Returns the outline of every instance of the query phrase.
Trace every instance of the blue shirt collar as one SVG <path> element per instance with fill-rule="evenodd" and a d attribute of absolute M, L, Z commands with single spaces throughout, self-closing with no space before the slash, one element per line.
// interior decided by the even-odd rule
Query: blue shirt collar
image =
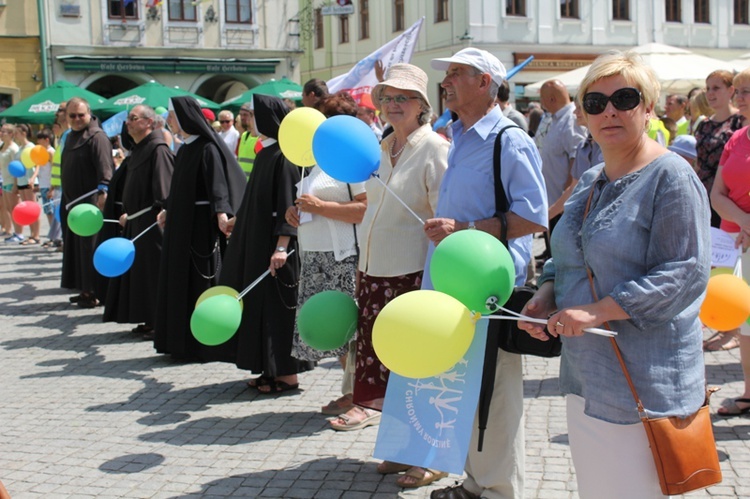
<path fill-rule="evenodd" d="M 469 130 L 474 129 L 483 141 L 487 139 L 488 135 L 494 130 L 497 124 L 502 119 L 503 114 L 498 105 L 495 105 L 492 110 L 475 123 Z M 458 119 L 452 126 L 454 137 L 459 136 L 463 133 L 463 123 Z"/>

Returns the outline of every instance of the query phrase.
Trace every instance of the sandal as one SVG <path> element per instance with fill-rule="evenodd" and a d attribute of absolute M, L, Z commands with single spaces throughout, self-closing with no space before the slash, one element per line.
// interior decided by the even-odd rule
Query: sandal
<path fill-rule="evenodd" d="M 717 415 L 723 417 L 727 417 L 743 415 L 749 413 L 750 413 L 750 398 L 738 398 L 731 400 L 731 402 L 721 407 L 717 410 Z M 741 408 L 738 404 L 738 402 L 744 404 L 749 404 Z"/>
<path fill-rule="evenodd" d="M 380 474 L 386 475 L 389 474 L 393 474 L 403 472 L 412 469 L 412 465 L 398 463 L 390 461 L 383 461 L 377 465 L 376 471 Z"/>
<path fill-rule="evenodd" d="M 48 240 L 50 241 L 47 241 L 40 246 L 43 248 L 49 248 L 54 246 L 54 242 L 52 240 Z"/>
<path fill-rule="evenodd" d="M 271 379 L 265 384 L 259 385 L 257 388 L 259 393 L 264 394 L 278 394 L 284 392 L 298 390 L 299 388 L 299 383 L 295 383 L 291 384 L 280 380 Z M 261 390 L 261 388 L 267 388 L 267 390 Z"/>
<path fill-rule="evenodd" d="M 703 349 L 705 351 L 714 352 L 731 350 L 740 347 L 739 335 L 736 333 L 731 333 L 717 332 L 704 342 Z"/>
<path fill-rule="evenodd" d="M 247 381 L 247 385 L 251 388 L 257 388 L 261 386 L 265 386 L 269 384 L 274 379 L 263 375 L 256 378 L 253 378 Z"/>
<path fill-rule="evenodd" d="M 397 480 L 398 485 L 404 488 L 416 488 L 428 485 L 436 481 L 448 476 L 448 472 L 441 472 L 415 466 L 410 468 L 406 473 Z"/>
<path fill-rule="evenodd" d="M 40 240 L 32 237 L 29 237 L 29 238 L 19 243 L 21 245 L 35 245 L 40 243 Z"/>
<path fill-rule="evenodd" d="M 379 424 L 381 419 L 381 412 L 370 409 L 363 408 L 355 405 L 349 412 L 339 415 L 330 422 L 332 429 L 339 431 L 352 431 L 362 429 L 369 426 L 374 426 Z M 364 416 L 360 419 L 356 419 L 349 414 L 353 411 L 356 411 L 359 415 Z"/>
<path fill-rule="evenodd" d="M 322 414 L 335 416 L 346 413 L 354 406 L 352 400 L 352 394 L 347 394 L 335 400 L 330 401 L 327 405 L 322 407 L 321 412 Z"/>

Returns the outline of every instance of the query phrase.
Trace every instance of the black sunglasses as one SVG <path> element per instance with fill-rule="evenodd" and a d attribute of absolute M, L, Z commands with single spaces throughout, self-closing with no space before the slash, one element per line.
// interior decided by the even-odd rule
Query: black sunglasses
<path fill-rule="evenodd" d="M 631 110 L 638 106 L 642 98 L 641 92 L 634 88 L 623 88 L 616 91 L 609 96 L 603 94 L 598 92 L 590 92 L 585 94 L 582 101 L 583 107 L 586 112 L 591 115 L 597 115 L 602 113 L 606 108 L 608 102 L 612 102 L 613 106 L 618 110 L 623 111 Z"/>
<path fill-rule="evenodd" d="M 69 115 L 68 113 L 68 118 L 73 119 L 79 118 L 79 119 L 84 117 L 87 115 L 84 113 L 70 113 Z"/>

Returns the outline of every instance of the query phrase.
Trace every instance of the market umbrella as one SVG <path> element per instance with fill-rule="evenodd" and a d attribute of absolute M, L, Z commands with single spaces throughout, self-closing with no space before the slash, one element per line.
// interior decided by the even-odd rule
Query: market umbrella
<path fill-rule="evenodd" d="M 732 71 L 733 67 L 730 63 L 691 52 L 684 49 L 657 43 L 649 43 L 631 49 L 640 54 L 645 63 L 653 69 L 662 86 L 662 94 L 673 93 L 687 94 L 693 87 L 704 87 L 707 75 L 713 71 L 722 69 Z M 525 87 L 524 96 L 538 96 L 542 85 L 546 81 L 553 78 L 561 80 L 571 94 L 576 95 L 580 83 L 587 72 L 590 66 L 586 66 L 548 78 Z"/>
<path fill-rule="evenodd" d="M 116 114 L 122 111 L 126 111 L 139 104 L 144 104 L 156 108 L 161 106 L 167 108 L 170 97 L 183 96 L 190 96 L 196 99 L 201 107 L 210 109 L 214 111 L 218 111 L 220 107 L 217 103 L 205 98 L 181 89 L 172 87 L 168 87 L 153 80 L 117 95 L 105 101 L 97 107 L 92 107 L 94 111 L 107 116 Z"/>
<path fill-rule="evenodd" d="M 296 101 L 301 101 L 303 88 L 304 87 L 283 76 L 280 80 L 271 80 L 254 87 L 239 95 L 226 101 L 221 104 L 221 109 L 228 109 L 237 112 L 243 103 L 251 101 L 253 94 L 268 95 L 284 99 L 290 99 Z"/>
<path fill-rule="evenodd" d="M 0 113 L 0 119 L 12 123 L 52 124 L 60 104 L 74 97 L 80 97 L 86 99 L 90 104 L 92 108 L 104 102 L 104 98 L 96 94 L 65 81 L 59 81 L 10 107 Z"/>
<path fill-rule="evenodd" d="M 750 67 L 750 52 L 749 52 L 742 55 L 738 58 L 730 61 L 729 62 L 734 68 L 738 72 Z"/>

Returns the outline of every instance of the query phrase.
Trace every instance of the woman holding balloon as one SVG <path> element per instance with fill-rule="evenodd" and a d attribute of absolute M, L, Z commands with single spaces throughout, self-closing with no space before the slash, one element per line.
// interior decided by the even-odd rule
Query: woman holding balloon
<path fill-rule="evenodd" d="M 0 128 L 0 141 L 2 141 L 0 148 L 0 172 L 2 175 L 3 187 L 2 200 L 3 204 L 2 208 L 4 213 L 2 218 L 4 235 L 7 240 L 15 237 L 17 241 L 21 241 L 21 227 L 11 219 L 11 214 L 15 206 L 18 202 L 17 190 L 15 185 L 14 178 L 11 174 L 9 166 L 14 159 L 19 149 L 14 139 L 15 126 L 10 124 L 3 124 Z"/>
<path fill-rule="evenodd" d="M 355 375 L 353 397 L 354 407 L 331 421 L 332 428 L 341 431 L 356 430 L 379 423 L 388 379 L 389 372 L 376 355 L 372 341 L 372 329 L 379 311 L 399 295 L 420 289 L 428 244 L 421 220 L 434 217 L 440 184 L 447 165 L 448 142 L 432 131 L 429 124 L 432 111 L 427 95 L 427 75 L 418 67 L 408 64 L 395 64 L 388 69 L 384 81 L 373 88 L 372 100 L 384 118 L 393 128 L 393 133 L 382 141 L 380 166 L 377 173 L 378 178 L 367 181 L 368 206 L 360 229 L 360 249 L 358 293 L 359 316 L 356 337 Z M 445 475 L 441 473 L 384 461 L 377 469 L 381 474 L 408 471 L 398 482 L 401 486 L 410 487 L 425 485 Z"/>
<path fill-rule="evenodd" d="M 720 161 L 711 193 L 712 206 L 721 217 L 721 229 L 734 235 L 736 239 L 736 245 L 742 249 L 742 255 L 740 263 L 742 276 L 747 281 L 750 277 L 750 254 L 747 250 L 750 245 L 750 189 L 750 126 L 745 126 L 734 133 L 725 146 Z M 744 390 L 740 397 L 730 401 L 725 407 L 719 408 L 718 414 L 722 416 L 742 415 L 750 412 L 750 325 L 744 321 L 740 327 L 740 353 L 744 379 Z M 750 123 L 750 69 L 746 69 L 734 76 L 733 83 L 735 90 L 735 102 L 741 115 Z"/>
<path fill-rule="evenodd" d="M 298 373 L 314 369 L 314 363 L 297 359 L 292 356 L 292 348 L 300 267 L 297 229 L 285 220 L 286 207 L 294 204 L 296 185 L 300 180 L 300 169 L 290 162 L 281 151 L 278 141 L 280 125 L 290 111 L 279 98 L 255 94 L 253 100 L 257 130 L 263 137 L 263 147 L 258 153 L 237 215 L 230 223 L 232 233 L 219 283 L 239 291 L 269 270 L 272 278 L 264 278 L 245 296 L 241 322 L 238 332 L 228 344 L 236 352 L 234 361 L 238 367 L 261 375 L 247 382 L 249 386 L 264 394 L 275 394 L 299 388 Z"/>
<path fill-rule="evenodd" d="M 26 168 L 25 175 L 17 178 L 16 183 L 21 201 L 36 201 L 34 189 L 34 185 L 40 167 L 31 160 L 31 151 L 34 146 L 32 133 L 30 126 L 26 124 L 18 124 L 15 129 L 14 138 L 19 148 L 18 152 L 15 159 L 20 160 Z M 32 245 L 39 244 L 40 230 L 40 226 L 39 219 L 30 224 L 30 237 L 26 240 L 19 241 L 20 245 Z"/>
<path fill-rule="evenodd" d="M 709 210 L 705 189 L 686 161 L 647 137 L 646 131 L 661 87 L 652 70 L 634 53 L 611 52 L 596 59 L 581 83 L 579 97 L 592 137 L 601 147 L 604 163 L 585 172 L 565 206 L 562 218 L 551 235 L 552 255 L 538 281 L 540 288 L 521 313 L 543 319 L 550 334 L 563 337 L 560 385 L 566 396 L 568 432 L 580 497 L 663 497 L 649 442 L 628 384 L 609 337 L 583 333 L 584 328 L 604 325 L 618 332 L 617 342 L 637 392 L 649 417 L 688 416 L 699 410 L 706 398 L 702 345 L 702 331 L 698 315 L 709 274 L 710 262 Z M 519 326 L 541 341 L 547 338 L 543 326 L 519 320 Z"/>
<path fill-rule="evenodd" d="M 309 361 L 316 361 L 329 357 L 339 357 L 346 370 L 347 345 L 334 350 L 320 350 L 309 346 L 300 338 L 299 325 L 299 311 L 308 299 L 318 293 L 333 289 L 343 292 L 354 298 L 358 252 L 356 227 L 361 222 L 367 205 L 364 183 L 345 183 L 332 178 L 318 166 L 312 166 L 298 186 L 298 196 L 293 205 L 287 208 L 285 218 L 290 225 L 297 228 L 301 251 L 301 270 L 297 317 L 292 354 L 296 358 Z M 356 116 L 358 108 L 356 103 L 348 92 L 340 92 L 322 99 L 315 104 L 317 109 L 327 117 L 341 115 Z M 351 408 L 351 383 L 346 374 L 342 388 L 343 396 L 322 408 L 324 414 L 337 415 Z"/>

